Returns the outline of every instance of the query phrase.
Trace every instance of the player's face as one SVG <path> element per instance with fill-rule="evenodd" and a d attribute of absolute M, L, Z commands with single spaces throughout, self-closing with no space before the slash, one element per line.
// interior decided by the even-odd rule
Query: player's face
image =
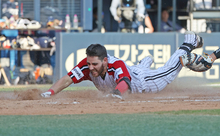
<path fill-rule="evenodd" d="M 104 76 L 107 69 L 107 60 L 106 56 L 103 60 L 101 60 L 96 56 L 87 56 L 87 63 L 89 67 L 90 71 L 92 75 L 92 76 L 96 77 L 100 76 L 102 77 Z"/>

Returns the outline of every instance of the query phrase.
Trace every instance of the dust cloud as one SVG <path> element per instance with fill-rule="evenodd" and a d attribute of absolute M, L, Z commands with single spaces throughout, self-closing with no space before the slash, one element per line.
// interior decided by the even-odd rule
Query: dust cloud
<path fill-rule="evenodd" d="M 0 95 L 0 100 L 36 100 L 41 99 L 40 93 L 41 93 L 43 92 L 39 89 L 30 89 L 26 90 L 16 90 L 12 92 L 1 92 Z"/>

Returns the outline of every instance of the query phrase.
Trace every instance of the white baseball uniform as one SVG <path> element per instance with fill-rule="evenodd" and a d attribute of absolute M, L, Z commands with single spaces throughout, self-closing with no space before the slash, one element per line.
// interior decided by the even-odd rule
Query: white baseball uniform
<path fill-rule="evenodd" d="M 155 70 L 150 69 L 150 67 L 153 62 L 152 58 L 148 56 L 141 60 L 139 64 L 133 66 L 129 66 L 122 60 L 109 55 L 108 56 L 108 65 L 106 75 L 104 79 L 103 80 L 100 76 L 96 77 L 93 77 L 91 73 L 87 64 L 87 58 L 84 59 L 67 74 L 70 76 L 74 83 L 78 83 L 84 80 L 88 80 L 92 81 L 98 90 L 103 91 L 110 91 L 114 90 L 117 85 L 117 83 L 118 79 L 125 76 L 129 78 L 131 81 L 131 92 L 133 93 L 152 92 L 156 92 L 160 91 L 165 88 L 167 84 L 171 83 L 176 77 L 182 68 L 182 66 L 179 60 L 179 56 L 186 54 L 185 50 L 180 49 L 175 51 L 175 52 L 171 57 L 166 63 L 165 65 Z"/>

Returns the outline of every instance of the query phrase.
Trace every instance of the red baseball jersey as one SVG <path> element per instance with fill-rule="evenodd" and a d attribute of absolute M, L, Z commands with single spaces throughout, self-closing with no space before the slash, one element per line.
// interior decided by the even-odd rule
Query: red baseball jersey
<path fill-rule="evenodd" d="M 104 79 L 101 78 L 101 76 L 95 77 L 93 77 L 91 73 L 87 64 L 87 58 L 85 58 L 76 66 L 67 74 L 70 76 L 74 83 L 78 83 L 84 80 L 88 80 L 92 81 L 98 90 L 106 92 L 107 91 L 112 91 L 117 86 L 117 82 L 119 78 L 124 77 L 128 77 L 131 81 L 131 77 L 127 68 L 127 66 L 123 60 L 116 58 L 112 56 L 108 55 L 108 65 L 106 74 Z"/>

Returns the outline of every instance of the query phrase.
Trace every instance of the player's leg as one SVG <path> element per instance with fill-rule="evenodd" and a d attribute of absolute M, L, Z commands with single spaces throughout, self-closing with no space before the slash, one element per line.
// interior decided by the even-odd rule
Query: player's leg
<path fill-rule="evenodd" d="M 174 52 L 174 53 L 170 58 L 165 64 L 164 66 L 160 67 L 159 68 L 154 70 L 150 69 L 149 69 L 146 71 L 144 71 L 143 76 L 144 80 L 143 83 L 142 87 L 143 86 L 145 92 L 151 92 L 155 93 L 160 91 L 162 90 L 170 83 L 176 78 L 182 68 L 182 66 L 179 60 L 179 56 L 186 54 L 186 51 L 181 49 L 179 49 Z"/>
<path fill-rule="evenodd" d="M 144 80 L 150 84 L 149 90 L 152 92 L 157 92 L 162 90 L 163 89 L 176 78 L 182 68 L 179 57 L 190 52 L 194 49 L 197 48 L 202 47 L 203 43 L 202 40 L 203 42 L 202 38 L 197 35 L 193 32 L 186 32 L 184 41 L 183 45 L 180 46 L 180 49 L 176 50 L 172 56 L 170 58 L 165 64 L 165 65 L 155 70 L 151 70 L 149 75 L 144 78 Z"/>
<path fill-rule="evenodd" d="M 182 64 L 181 66 L 179 57 L 181 56 L 188 53 L 189 51 L 190 53 L 193 49 L 202 47 L 203 45 L 203 41 L 201 37 L 197 35 L 194 32 L 188 31 L 185 33 L 185 37 L 184 42 L 180 47 L 179 49 L 174 52 L 174 53 L 170 58 L 161 69 L 160 67 L 159 70 L 160 70 L 162 74 L 162 72 L 166 72 L 168 74 L 165 76 L 168 83 L 172 82 L 176 77 L 182 68 Z M 168 71 L 170 72 L 167 72 Z"/>
<path fill-rule="evenodd" d="M 146 57 L 140 61 L 139 60 L 139 65 L 143 66 L 145 68 L 150 68 L 150 67 L 154 61 L 154 60 L 153 56 L 150 55 Z"/>
<path fill-rule="evenodd" d="M 185 37 L 184 42 L 180 47 L 180 49 L 182 49 L 186 51 L 187 53 L 179 57 L 180 61 L 182 65 L 183 66 L 184 66 L 189 63 L 189 62 L 191 58 L 191 53 L 190 53 L 193 49 L 202 47 L 204 42 L 202 38 L 203 37 L 201 37 L 197 35 L 193 32 L 192 31 L 188 31 L 185 33 Z"/>
<path fill-rule="evenodd" d="M 164 70 L 165 68 L 165 71 L 170 71 L 170 73 L 166 73 L 168 74 L 165 76 L 166 81 L 169 83 L 171 83 L 177 76 L 182 68 L 182 64 L 181 66 L 179 57 L 190 52 L 194 49 L 197 48 L 201 48 L 203 45 L 203 41 L 202 37 L 201 37 L 197 35 L 193 32 L 189 31 L 187 31 L 184 36 L 185 36 L 184 42 L 180 47 L 178 50 L 177 49 L 168 61 L 167 61 L 163 67 Z M 160 71 L 163 72 L 163 70 Z"/>
<path fill-rule="evenodd" d="M 201 55 L 193 53 L 186 52 L 188 53 L 181 56 L 180 55 L 180 59 L 182 66 L 185 66 L 191 70 L 198 72 L 203 72 L 208 70 L 212 67 L 212 63 L 217 59 L 220 58 L 220 48 L 218 49 L 211 54 L 209 55 L 207 54 Z"/>

